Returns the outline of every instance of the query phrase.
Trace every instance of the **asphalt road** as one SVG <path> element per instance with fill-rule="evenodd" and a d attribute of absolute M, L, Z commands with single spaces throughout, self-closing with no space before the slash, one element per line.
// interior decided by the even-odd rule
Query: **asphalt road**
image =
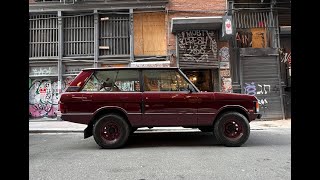
<path fill-rule="evenodd" d="M 79 133 L 55 134 L 29 134 L 29 179 L 33 180 L 40 179 L 74 179 L 78 180 L 85 179 L 104 179 L 120 180 L 124 179 L 135 180 L 171 179 L 228 180 L 240 179 L 251 180 L 266 180 L 291 179 L 291 128 L 273 128 L 265 130 L 252 130 L 248 141 L 241 147 L 226 147 L 219 145 L 213 135 L 209 133 L 191 132 L 148 133 L 140 132 L 130 136 L 127 144 L 123 149 L 108 150 L 100 149 L 92 137 L 83 140 L 83 134 Z"/>

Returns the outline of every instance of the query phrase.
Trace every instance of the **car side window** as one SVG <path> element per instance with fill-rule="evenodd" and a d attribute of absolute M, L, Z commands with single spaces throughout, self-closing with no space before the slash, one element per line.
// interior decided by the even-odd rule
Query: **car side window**
<path fill-rule="evenodd" d="M 139 73 L 138 70 L 100 70 L 102 71 L 98 71 L 94 72 L 90 79 L 87 82 L 82 91 L 101 92 L 136 92 L 140 91 Z"/>
<path fill-rule="evenodd" d="M 143 71 L 144 85 L 144 91 L 188 91 L 188 82 L 175 70 L 159 70 L 155 71 L 153 70 L 145 70 Z"/>

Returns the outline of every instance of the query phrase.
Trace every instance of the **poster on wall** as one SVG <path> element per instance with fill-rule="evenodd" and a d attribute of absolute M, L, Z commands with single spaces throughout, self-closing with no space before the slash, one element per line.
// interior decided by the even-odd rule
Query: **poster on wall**
<path fill-rule="evenodd" d="M 228 69 L 224 70 L 220 70 L 220 77 L 230 77 L 230 70 Z"/>
<path fill-rule="evenodd" d="M 232 93 L 232 83 L 231 78 L 222 77 L 222 86 L 221 91 L 225 93 Z"/>
<path fill-rule="evenodd" d="M 154 62 L 135 62 L 131 63 L 131 67 L 170 67 L 170 61 L 158 61 Z"/>

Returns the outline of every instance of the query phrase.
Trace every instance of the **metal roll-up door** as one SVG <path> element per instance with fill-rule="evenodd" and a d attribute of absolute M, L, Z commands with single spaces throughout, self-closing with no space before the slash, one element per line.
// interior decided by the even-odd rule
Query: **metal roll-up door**
<path fill-rule="evenodd" d="M 194 68 L 203 69 L 210 69 L 219 67 L 218 58 L 217 33 L 217 32 L 213 30 L 192 30 L 188 31 L 177 32 L 177 41 L 179 68 L 190 69 Z"/>
<path fill-rule="evenodd" d="M 280 83 L 279 65 L 278 60 L 278 56 L 274 55 L 269 56 L 241 56 L 240 61 L 241 59 L 242 83 L 242 93 L 246 94 L 255 95 L 259 100 L 260 108 L 260 112 L 262 115 L 262 120 L 275 119 L 283 119 L 284 115 L 283 111 L 282 98 L 281 100 L 282 95 Z"/>

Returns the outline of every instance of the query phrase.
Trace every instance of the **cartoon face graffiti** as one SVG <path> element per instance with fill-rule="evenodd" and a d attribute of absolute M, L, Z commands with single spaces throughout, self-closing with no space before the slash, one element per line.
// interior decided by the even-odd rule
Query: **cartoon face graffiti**
<path fill-rule="evenodd" d="M 34 80 L 31 85 L 29 89 L 29 113 L 31 117 L 48 117 L 55 116 L 55 111 L 57 110 L 58 102 L 57 82 L 51 83 L 51 81 L 47 79 L 43 79 L 41 80 Z"/>

